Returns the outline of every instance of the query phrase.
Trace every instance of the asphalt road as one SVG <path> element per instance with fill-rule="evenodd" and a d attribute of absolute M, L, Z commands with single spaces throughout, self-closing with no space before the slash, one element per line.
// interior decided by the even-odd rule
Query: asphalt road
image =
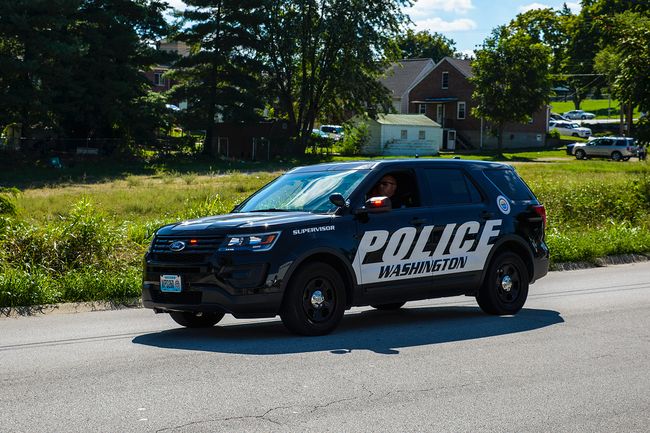
<path fill-rule="evenodd" d="M 515 317 L 488 317 L 480 312 L 471 298 L 456 298 L 410 303 L 402 311 L 390 313 L 358 308 L 348 311 L 339 329 L 332 335 L 314 338 L 295 337 L 287 333 L 278 320 L 236 320 L 228 317 L 215 329 L 199 331 L 180 329 L 167 316 L 140 309 L 0 319 L 0 432 L 336 432 L 649 432 L 650 424 L 650 262 L 551 274 L 534 285 L 525 309 Z"/>

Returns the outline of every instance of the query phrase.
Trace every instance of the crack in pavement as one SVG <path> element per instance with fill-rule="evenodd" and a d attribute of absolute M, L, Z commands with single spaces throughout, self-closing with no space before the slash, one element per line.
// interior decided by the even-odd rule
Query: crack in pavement
<path fill-rule="evenodd" d="M 255 419 L 261 419 L 265 421 L 278 425 L 282 424 L 267 418 L 266 417 L 269 413 L 275 410 L 284 409 L 288 409 L 292 406 L 281 406 L 279 407 L 271 408 L 261 415 L 255 415 L 241 416 L 221 418 L 211 419 L 205 420 L 195 421 L 180 425 L 156 430 L 156 433 L 175 430 L 184 428 L 189 426 L 202 424 L 216 422 L 223 422 L 236 420 Z"/>
<path fill-rule="evenodd" d="M 169 427 L 156 430 L 157 433 L 176 430 L 185 428 L 189 426 L 215 422 L 224 422 L 236 420 L 259 419 L 272 423 L 281 427 L 283 424 L 266 417 L 270 414 L 275 411 L 283 409 L 290 409 L 296 407 L 300 407 L 300 405 L 292 405 L 290 406 L 279 406 L 268 409 L 264 414 L 258 415 L 239 416 L 231 417 L 219 418 L 195 421 L 173 427 Z M 312 408 L 305 412 L 311 414 L 319 410 L 335 404 L 359 399 L 361 396 L 339 399 L 320 405 L 308 405 L 306 406 Z M 370 398 L 374 394 L 367 390 L 365 390 Z"/>

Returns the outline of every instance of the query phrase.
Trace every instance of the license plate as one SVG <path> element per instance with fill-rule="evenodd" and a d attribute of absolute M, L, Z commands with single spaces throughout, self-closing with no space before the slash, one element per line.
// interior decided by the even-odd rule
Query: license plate
<path fill-rule="evenodd" d="M 160 290 L 163 292 L 174 292 L 176 293 L 181 292 L 181 277 L 178 275 L 160 275 Z"/>

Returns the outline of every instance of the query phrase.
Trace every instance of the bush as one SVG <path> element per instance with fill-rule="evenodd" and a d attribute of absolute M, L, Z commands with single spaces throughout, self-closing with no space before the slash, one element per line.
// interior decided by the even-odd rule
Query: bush
<path fill-rule="evenodd" d="M 362 148 L 367 145 L 370 137 L 368 125 L 363 122 L 354 126 L 346 124 L 344 127 L 344 135 L 341 144 L 341 153 L 345 155 L 355 155 L 359 154 Z"/>
<path fill-rule="evenodd" d="M 0 187 L 0 215 L 9 215 L 14 216 L 17 212 L 16 205 L 13 199 L 16 198 L 20 191 L 15 188 L 8 188 Z"/>

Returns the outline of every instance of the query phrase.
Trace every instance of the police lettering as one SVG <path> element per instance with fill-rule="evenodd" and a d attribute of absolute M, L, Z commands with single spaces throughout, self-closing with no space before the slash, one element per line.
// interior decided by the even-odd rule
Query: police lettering
<path fill-rule="evenodd" d="M 481 224 L 476 221 L 469 221 L 461 224 L 451 223 L 442 228 L 436 247 L 429 245 L 435 225 L 425 226 L 418 232 L 415 227 L 403 227 L 391 233 L 385 230 L 377 230 L 365 232 L 360 242 L 354 264 L 355 271 L 363 283 L 375 282 L 385 279 L 398 279 L 432 275 L 438 273 L 451 273 L 481 269 L 492 246 L 491 242 L 500 232 L 501 220 L 487 220 L 481 232 Z"/>

